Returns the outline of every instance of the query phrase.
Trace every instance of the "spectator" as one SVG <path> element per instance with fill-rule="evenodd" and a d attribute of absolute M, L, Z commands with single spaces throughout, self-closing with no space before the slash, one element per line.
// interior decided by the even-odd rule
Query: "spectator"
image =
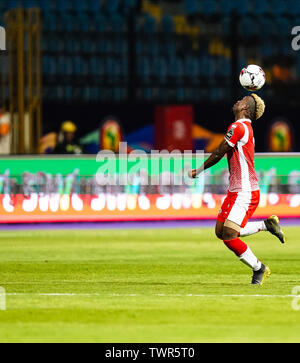
<path fill-rule="evenodd" d="M 61 129 L 58 138 L 58 142 L 53 152 L 55 154 L 82 154 L 82 149 L 76 142 L 75 136 L 77 129 L 76 125 L 72 122 L 70 121 L 66 121 L 61 125 Z"/>

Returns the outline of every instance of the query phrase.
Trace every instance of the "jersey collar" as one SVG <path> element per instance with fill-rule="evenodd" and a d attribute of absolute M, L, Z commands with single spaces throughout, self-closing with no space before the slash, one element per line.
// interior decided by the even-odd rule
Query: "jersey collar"
<path fill-rule="evenodd" d="M 249 119 L 247 118 L 243 118 L 236 121 L 237 122 L 246 122 L 246 121 L 251 123 L 253 122 Z"/>

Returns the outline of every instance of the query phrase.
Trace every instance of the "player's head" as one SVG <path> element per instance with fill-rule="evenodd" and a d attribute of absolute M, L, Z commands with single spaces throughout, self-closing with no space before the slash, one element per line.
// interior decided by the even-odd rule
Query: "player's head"
<path fill-rule="evenodd" d="M 61 131 L 64 135 L 64 139 L 69 142 L 70 142 L 74 139 L 75 133 L 77 130 L 77 128 L 75 124 L 71 121 L 66 121 L 62 123 L 61 127 Z"/>
<path fill-rule="evenodd" d="M 253 93 L 249 96 L 247 96 L 237 102 L 233 107 L 233 111 L 235 116 L 243 117 L 247 117 L 253 121 L 258 120 L 264 114 L 265 108 L 265 104 L 264 102 L 260 97 Z"/>

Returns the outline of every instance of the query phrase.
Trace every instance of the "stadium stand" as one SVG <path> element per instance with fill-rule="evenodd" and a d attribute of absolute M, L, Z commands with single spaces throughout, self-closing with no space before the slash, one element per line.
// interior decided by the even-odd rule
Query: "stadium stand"
<path fill-rule="evenodd" d="M 236 37 L 241 41 L 237 65 L 244 66 L 250 59 L 266 65 L 266 70 L 272 79 L 272 72 L 268 68 L 270 59 L 275 60 L 277 56 L 286 57 L 293 73 L 297 74 L 300 62 L 300 53 L 294 52 L 290 49 L 290 31 L 300 18 L 300 2 L 288 0 L 181 0 L 177 1 L 123 0 L 23 0 L 11 0 L 0 4 L 1 15 L 8 10 L 19 6 L 26 7 L 41 7 L 43 22 L 43 90 L 45 99 L 71 101 L 78 99 L 88 102 L 106 101 L 127 102 L 129 95 L 128 85 L 134 80 L 135 91 L 134 98 L 138 101 L 158 101 L 196 102 L 202 100 L 215 102 L 229 98 L 228 90 L 232 80 L 232 52 L 231 48 L 232 24 L 231 17 L 236 14 L 238 21 Z M 285 42 L 276 42 L 279 37 L 284 38 Z"/>

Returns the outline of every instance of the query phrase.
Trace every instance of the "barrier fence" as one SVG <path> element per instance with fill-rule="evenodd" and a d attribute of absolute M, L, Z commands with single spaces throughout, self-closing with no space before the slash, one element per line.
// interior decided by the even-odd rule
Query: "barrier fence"
<path fill-rule="evenodd" d="M 200 166 L 205 155 L 201 154 L 194 155 L 176 156 L 159 155 L 155 157 L 145 156 L 121 156 L 116 158 L 112 155 L 98 157 L 90 156 L 68 157 L 46 156 L 0 158 L 0 223 L 47 222 L 152 220 L 189 219 L 214 219 L 217 215 L 228 188 L 228 170 L 225 158 L 212 168 L 206 171 L 201 178 L 193 180 L 188 178 L 187 173 L 189 169 Z M 254 216 L 263 218 L 275 213 L 281 217 L 300 217 L 300 154 L 257 154 L 256 159 L 256 169 L 259 179 L 261 194 L 260 204 Z"/>

